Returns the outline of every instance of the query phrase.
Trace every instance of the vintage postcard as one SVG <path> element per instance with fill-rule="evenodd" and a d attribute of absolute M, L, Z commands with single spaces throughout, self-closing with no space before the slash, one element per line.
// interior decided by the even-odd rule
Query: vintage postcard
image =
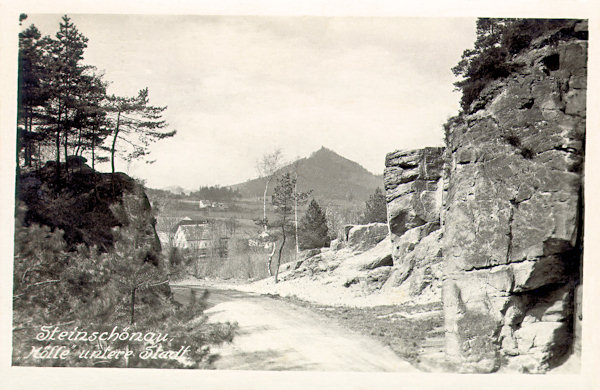
<path fill-rule="evenodd" d="M 141 2 L 131 9 L 11 7 L 4 30 L 7 70 L 14 74 L 3 93 L 3 204 L 6 334 L 2 346 L 8 389 L 45 384 L 51 388 L 76 388 L 92 378 L 105 388 L 153 387 L 262 388 L 394 388 L 399 381 L 409 386 L 473 388 L 518 381 L 528 388 L 584 388 L 594 381 L 594 309 L 587 304 L 598 290 L 589 279 L 597 273 L 589 259 L 593 248 L 594 167 L 597 115 L 587 110 L 596 101 L 592 42 L 598 33 L 592 8 L 546 14 L 523 11 L 492 13 L 425 12 L 423 8 L 362 8 L 345 13 L 343 4 L 319 9 L 233 8 L 146 9 Z"/>

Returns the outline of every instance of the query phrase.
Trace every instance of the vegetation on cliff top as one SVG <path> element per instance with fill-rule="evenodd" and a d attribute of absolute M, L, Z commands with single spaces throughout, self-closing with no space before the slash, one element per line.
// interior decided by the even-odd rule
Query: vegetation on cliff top
<path fill-rule="evenodd" d="M 550 35 L 546 43 L 550 44 L 559 39 L 566 39 L 573 37 L 587 40 L 587 32 L 578 32 L 573 28 L 577 21 L 561 19 L 517 19 L 495 18 L 478 18 L 476 25 L 476 39 L 473 49 L 468 49 L 463 52 L 461 60 L 452 70 L 455 75 L 463 78 L 454 84 L 462 93 L 461 106 L 464 111 L 468 111 L 481 92 L 491 81 L 506 77 L 519 68 L 519 64 L 512 62 L 513 57 L 529 47 L 534 40 L 544 35 Z"/>

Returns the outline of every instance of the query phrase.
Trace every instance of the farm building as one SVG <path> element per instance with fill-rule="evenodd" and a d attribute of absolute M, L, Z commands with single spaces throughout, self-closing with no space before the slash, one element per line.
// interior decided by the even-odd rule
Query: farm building
<path fill-rule="evenodd" d="M 227 251 L 228 239 L 224 224 L 217 221 L 205 219 L 199 220 L 193 220 L 189 219 L 180 221 L 174 228 L 174 238 L 173 243 L 175 247 L 192 251 L 199 257 L 206 257 L 210 256 L 223 257 L 227 257 Z"/>

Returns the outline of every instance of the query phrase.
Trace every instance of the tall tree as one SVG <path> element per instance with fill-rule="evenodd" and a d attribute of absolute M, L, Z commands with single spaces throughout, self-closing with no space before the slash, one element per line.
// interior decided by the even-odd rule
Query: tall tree
<path fill-rule="evenodd" d="M 70 124 L 76 135 L 71 144 L 72 148 L 72 154 L 81 156 L 85 152 L 89 150 L 92 158 L 92 166 L 98 157 L 96 154 L 99 146 L 111 133 L 106 118 L 106 112 L 103 105 L 106 98 L 106 91 L 107 83 L 103 81 L 102 77 L 95 74 L 87 74 L 81 76 L 81 82 L 79 86 L 74 114 Z"/>
<path fill-rule="evenodd" d="M 264 229 L 265 234 L 268 229 L 268 222 L 266 213 L 267 205 L 267 196 L 269 185 L 275 175 L 276 171 L 280 168 L 282 161 L 282 153 L 281 149 L 275 149 L 273 152 L 264 154 L 256 163 L 256 168 L 260 178 L 261 177 L 266 179 L 263 197 L 263 218 L 260 222 Z"/>
<path fill-rule="evenodd" d="M 295 232 L 296 254 L 297 259 L 300 250 L 299 243 L 299 229 L 298 210 L 298 206 L 303 205 L 308 198 L 302 200 L 297 196 L 298 192 L 299 163 L 300 159 L 296 158 L 294 165 L 294 176 L 295 180 L 294 187 L 294 224 Z"/>
<path fill-rule="evenodd" d="M 313 198 L 305 214 L 300 222 L 299 233 L 299 245 L 301 249 L 306 249 L 319 248 L 329 246 L 330 240 L 328 229 L 326 216 L 317 202 Z"/>
<path fill-rule="evenodd" d="M 21 153 L 25 166 L 32 166 L 32 157 L 35 153 L 35 145 L 43 139 L 43 135 L 35 131 L 35 126 L 41 117 L 41 109 L 49 98 L 47 91 L 43 88 L 44 62 L 48 47 L 48 38 L 42 38 L 40 32 L 33 24 L 19 34 L 18 108 L 17 115 L 17 168 L 21 162 Z"/>
<path fill-rule="evenodd" d="M 31 165 L 32 156 L 36 154 L 36 147 L 44 146 L 53 144 L 57 170 L 56 175 L 60 177 L 60 164 L 61 154 L 66 158 L 70 153 L 80 155 L 91 147 L 94 148 L 107 134 L 101 130 L 104 114 L 100 103 L 104 99 L 106 83 L 95 72 L 95 67 L 83 64 L 83 57 L 88 41 L 77 29 L 68 16 L 64 16 L 54 39 L 47 36 L 43 38 L 35 26 L 30 26 L 19 35 L 19 82 L 18 155 L 23 155 L 24 165 Z"/>
<path fill-rule="evenodd" d="M 60 178 L 60 164 L 61 146 L 63 147 L 65 159 L 68 153 L 69 137 L 78 102 L 77 92 L 82 89 L 81 84 L 84 74 L 91 68 L 82 64 L 84 52 L 87 46 L 88 39 L 79 32 L 69 17 L 65 15 L 62 19 L 55 39 L 50 41 L 50 52 L 46 66 L 47 88 L 50 98 L 45 108 L 47 118 L 50 131 L 54 133 L 54 142 L 55 146 L 57 178 Z"/>
<path fill-rule="evenodd" d="M 279 178 L 272 196 L 272 203 L 279 218 L 273 225 L 281 229 L 282 241 L 280 245 L 275 272 L 275 283 L 278 283 L 278 277 L 279 267 L 281 263 L 281 257 L 287 236 L 294 228 L 292 217 L 294 210 L 294 205 L 297 200 L 302 202 L 308 197 L 308 193 L 299 193 L 295 192 L 295 186 L 296 180 L 288 173 L 286 173 Z M 271 267 L 271 262 L 269 262 L 269 270 Z"/>
<path fill-rule="evenodd" d="M 115 174 L 115 157 L 117 150 L 117 141 L 120 140 L 127 145 L 121 149 L 121 155 L 127 162 L 148 155 L 150 143 L 159 140 L 174 136 L 177 130 L 163 131 L 168 125 L 162 118 L 162 114 L 167 107 L 153 106 L 149 104 L 148 88 L 144 88 L 134 97 L 123 97 L 112 95 L 108 97 L 107 104 L 108 120 L 112 129 L 112 142 L 110 147 L 111 171 Z"/>

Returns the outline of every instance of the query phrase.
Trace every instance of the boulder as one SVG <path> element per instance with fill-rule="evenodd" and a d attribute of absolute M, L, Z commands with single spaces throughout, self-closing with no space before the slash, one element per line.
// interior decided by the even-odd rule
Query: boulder
<path fill-rule="evenodd" d="M 143 187 L 132 178 L 122 173 L 114 174 L 97 172 L 85 164 L 85 158 L 77 156 L 68 156 L 67 163 L 61 163 L 61 178 L 62 186 L 55 185 L 56 177 L 56 162 L 50 161 L 42 168 L 24 173 L 18 178 L 17 198 L 27 209 L 22 222 L 25 226 L 34 223 L 48 226 L 52 229 L 58 228 L 64 231 L 63 237 L 71 249 L 82 243 L 89 247 L 96 246 L 103 252 L 113 248 L 113 236 L 112 229 L 122 224 L 122 216 L 115 215 L 113 208 L 121 203 L 124 195 L 131 195 L 142 211 L 145 224 L 143 238 L 148 244 L 149 250 L 148 257 L 154 264 L 158 264 L 161 247 L 155 228 L 156 221 L 152 213 L 151 206 Z"/>
<path fill-rule="evenodd" d="M 388 236 L 388 225 L 384 223 L 373 223 L 365 225 L 354 225 L 350 230 L 348 234 L 348 247 L 357 252 L 363 252 L 376 246 L 380 242 Z"/>
<path fill-rule="evenodd" d="M 300 251 L 298 255 L 298 259 L 301 260 L 305 260 L 321 253 L 321 249 L 319 248 L 312 248 L 314 249 L 309 249 Z"/>
<path fill-rule="evenodd" d="M 344 242 L 338 239 L 335 239 L 331 241 L 330 246 L 331 250 L 336 251 L 342 249 L 344 246 Z"/>
<path fill-rule="evenodd" d="M 373 269 L 385 266 L 391 266 L 393 265 L 393 261 L 391 253 L 387 253 L 389 254 L 384 254 L 376 257 L 370 262 L 362 267 L 362 269 L 367 270 L 373 270 Z"/>

